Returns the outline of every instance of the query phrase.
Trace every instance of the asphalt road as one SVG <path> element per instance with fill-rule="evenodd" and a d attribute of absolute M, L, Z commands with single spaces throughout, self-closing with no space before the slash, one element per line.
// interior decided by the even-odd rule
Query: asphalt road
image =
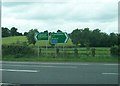
<path fill-rule="evenodd" d="M 21 84 L 118 84 L 118 64 L 108 63 L 68 63 L 44 62 L 2 62 L 2 68 L 0 69 L 0 73 L 2 70 L 2 83 L 6 83 Z"/>

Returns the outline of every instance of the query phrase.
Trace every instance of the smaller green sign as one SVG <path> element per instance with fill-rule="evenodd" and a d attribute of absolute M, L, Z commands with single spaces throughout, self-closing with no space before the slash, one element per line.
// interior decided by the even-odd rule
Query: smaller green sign
<path fill-rule="evenodd" d="M 37 33 L 35 36 L 35 39 L 38 40 L 48 40 L 48 32 L 39 32 L 41 33 Z"/>

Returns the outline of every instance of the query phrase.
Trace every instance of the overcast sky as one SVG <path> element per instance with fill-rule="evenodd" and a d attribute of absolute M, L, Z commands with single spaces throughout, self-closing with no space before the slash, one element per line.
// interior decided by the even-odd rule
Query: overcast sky
<path fill-rule="evenodd" d="M 8 27 L 9 29 L 14 26 L 14 27 L 18 28 L 18 31 L 24 33 L 24 32 L 28 32 L 30 29 L 34 29 L 36 28 L 41 32 L 47 30 L 50 32 L 55 32 L 59 29 L 65 32 L 71 33 L 70 32 L 77 28 L 82 29 L 87 27 L 91 30 L 99 28 L 102 32 L 110 33 L 112 32 L 117 33 L 118 31 L 118 1 L 120 0 L 28 0 L 30 1 L 26 0 L 22 1 L 23 0 L 2 0 L 2 27 Z"/>

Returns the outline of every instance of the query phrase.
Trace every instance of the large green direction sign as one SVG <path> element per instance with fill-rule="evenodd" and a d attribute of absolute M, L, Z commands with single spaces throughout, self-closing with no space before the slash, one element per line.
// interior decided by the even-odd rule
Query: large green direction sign
<path fill-rule="evenodd" d="M 39 32 L 41 33 L 37 33 L 35 36 L 35 39 L 38 40 L 48 40 L 48 32 Z"/>
<path fill-rule="evenodd" d="M 68 39 L 68 37 L 67 33 L 59 32 L 55 33 L 51 33 L 51 37 L 50 40 L 51 44 L 62 43 L 67 43 Z"/>

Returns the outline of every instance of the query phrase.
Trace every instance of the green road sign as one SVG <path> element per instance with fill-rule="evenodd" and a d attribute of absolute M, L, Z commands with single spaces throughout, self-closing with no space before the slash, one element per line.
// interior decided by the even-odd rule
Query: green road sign
<path fill-rule="evenodd" d="M 48 32 L 39 32 L 41 33 L 36 33 L 35 38 L 37 40 L 48 40 Z"/>
<path fill-rule="evenodd" d="M 68 37 L 67 33 L 59 32 L 55 33 L 51 33 L 51 37 L 50 40 L 51 44 L 62 43 L 67 43 L 68 39 Z"/>

